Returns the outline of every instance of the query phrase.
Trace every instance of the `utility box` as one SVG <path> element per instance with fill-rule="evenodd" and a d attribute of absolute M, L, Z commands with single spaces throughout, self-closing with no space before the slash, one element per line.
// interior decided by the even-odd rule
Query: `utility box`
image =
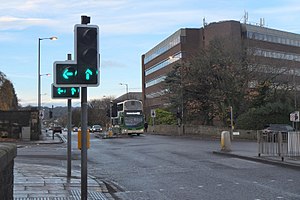
<path fill-rule="evenodd" d="M 80 128 L 78 131 L 78 149 L 80 149 L 81 151 L 82 146 L 81 142 L 82 132 Z M 87 141 L 86 139 L 87 143 L 87 148 L 90 148 L 90 133 L 88 129 L 87 131 L 87 135 L 86 133 L 87 137 Z"/>
<path fill-rule="evenodd" d="M 31 131 L 30 127 L 22 127 L 22 140 L 30 141 L 31 137 Z"/>

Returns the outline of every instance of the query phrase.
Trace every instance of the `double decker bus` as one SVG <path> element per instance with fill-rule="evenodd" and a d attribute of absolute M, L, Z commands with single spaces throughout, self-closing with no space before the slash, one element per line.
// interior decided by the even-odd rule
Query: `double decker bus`
<path fill-rule="evenodd" d="M 141 101 L 137 100 L 125 100 L 125 101 L 117 103 L 117 117 L 113 118 L 114 125 L 113 130 L 114 134 L 125 134 L 129 135 L 134 134 L 140 135 L 140 134 L 144 133 L 144 123 L 143 106 Z"/>

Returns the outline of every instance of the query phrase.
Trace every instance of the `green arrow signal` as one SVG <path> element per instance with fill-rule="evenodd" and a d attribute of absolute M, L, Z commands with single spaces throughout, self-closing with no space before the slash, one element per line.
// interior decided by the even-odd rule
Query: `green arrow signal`
<path fill-rule="evenodd" d="M 57 89 L 58 94 L 62 94 L 65 93 L 65 90 L 64 90 L 60 88 Z"/>
<path fill-rule="evenodd" d="M 76 94 L 76 90 L 77 91 L 75 88 L 71 88 L 71 91 L 72 95 Z"/>
<path fill-rule="evenodd" d="M 86 80 L 90 80 L 90 76 L 94 75 L 93 74 L 93 72 L 89 69 L 88 68 L 85 72 L 86 76 Z"/>
<path fill-rule="evenodd" d="M 68 78 L 74 76 L 74 73 L 70 71 L 67 69 L 65 69 L 63 73 L 64 80 L 65 79 L 70 79 Z M 75 73 L 76 76 L 76 71 Z"/>

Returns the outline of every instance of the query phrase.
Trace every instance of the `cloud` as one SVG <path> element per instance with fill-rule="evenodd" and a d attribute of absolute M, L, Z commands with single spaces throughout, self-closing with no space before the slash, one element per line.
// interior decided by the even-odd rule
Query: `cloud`
<path fill-rule="evenodd" d="M 7 30 L 22 30 L 27 28 L 31 26 L 42 26 L 49 25 L 54 23 L 53 21 L 49 19 L 35 18 L 24 18 L 9 16 L 0 16 L 0 31 Z"/>
<path fill-rule="evenodd" d="M 201 4 L 197 1 L 190 0 L 186 1 L 179 0 L 175 1 L 163 1 L 155 0 L 149 1 L 125 0 L 89 0 L 85 1 L 73 0 L 68 1 L 50 0 L 28 0 L 21 4 L 17 3 L 13 1 L 0 7 L 0 31 L 21 30 L 31 27 L 48 27 L 53 30 L 58 30 L 62 33 L 72 33 L 74 24 L 80 23 L 80 16 L 85 14 L 92 17 L 91 23 L 100 25 L 101 34 L 110 35 L 150 34 L 158 34 L 163 33 L 171 28 L 175 31 L 179 28 L 184 27 L 189 27 L 192 23 L 201 26 L 203 17 L 207 17 L 208 20 L 215 19 L 216 11 L 209 11 L 202 9 Z M 229 13 L 223 12 L 217 12 L 219 17 Z M 193 8 L 187 5 L 192 3 L 196 4 Z M 231 12 L 228 16 L 232 16 L 232 10 Z"/>
<path fill-rule="evenodd" d="M 101 67 L 108 68 L 113 68 L 111 67 L 116 68 L 122 68 L 127 67 L 126 64 L 111 60 L 103 60 L 101 63 Z"/>

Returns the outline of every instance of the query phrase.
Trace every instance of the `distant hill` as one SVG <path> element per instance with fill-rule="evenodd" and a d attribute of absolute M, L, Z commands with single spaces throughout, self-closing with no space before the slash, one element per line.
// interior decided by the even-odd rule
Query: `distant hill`
<path fill-rule="evenodd" d="M 18 108 L 18 102 L 17 95 L 16 95 L 14 87 L 10 80 L 7 79 L 6 75 L 2 72 L 0 70 L 0 110 L 4 111 L 11 110 L 17 110 Z"/>

